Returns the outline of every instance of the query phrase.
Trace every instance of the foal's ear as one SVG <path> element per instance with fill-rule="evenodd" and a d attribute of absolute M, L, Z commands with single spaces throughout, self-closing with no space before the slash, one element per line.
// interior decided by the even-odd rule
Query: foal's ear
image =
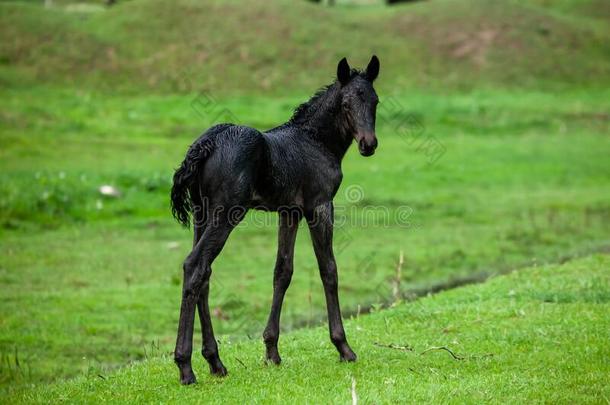
<path fill-rule="evenodd" d="M 337 77 L 339 81 L 342 85 L 344 85 L 348 83 L 350 79 L 350 67 L 345 57 L 340 60 L 340 61 L 337 68 Z"/>
<path fill-rule="evenodd" d="M 379 58 L 378 60 L 377 56 L 373 55 L 366 69 L 366 78 L 371 82 L 373 82 L 377 77 L 379 73 L 380 65 Z"/>

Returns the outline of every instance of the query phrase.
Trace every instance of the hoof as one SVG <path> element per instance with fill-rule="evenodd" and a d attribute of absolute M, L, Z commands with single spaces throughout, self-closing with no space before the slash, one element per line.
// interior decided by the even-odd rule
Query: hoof
<path fill-rule="evenodd" d="M 195 375 L 191 370 L 189 374 L 189 372 L 183 373 L 182 371 L 181 374 L 180 381 L 182 385 L 189 385 L 194 384 L 196 383 L 196 379 Z"/>
<path fill-rule="evenodd" d="M 227 375 L 229 373 L 228 372 L 225 366 L 219 361 L 218 360 L 218 364 L 212 365 L 210 365 L 210 373 L 215 376 L 219 377 L 223 377 Z"/>
<path fill-rule="evenodd" d="M 275 365 L 280 365 L 281 363 L 281 359 L 279 355 L 280 354 L 274 354 L 276 355 L 267 356 L 267 363 L 271 363 Z"/>
<path fill-rule="evenodd" d="M 350 349 L 350 350 L 345 352 L 340 355 L 340 360 L 344 362 L 355 362 L 357 359 L 357 357 L 355 353 Z"/>
<path fill-rule="evenodd" d="M 266 361 L 269 363 L 271 363 L 275 365 L 280 365 L 281 361 L 281 357 L 279 355 L 277 348 L 269 348 L 268 350 L 267 348 Z"/>

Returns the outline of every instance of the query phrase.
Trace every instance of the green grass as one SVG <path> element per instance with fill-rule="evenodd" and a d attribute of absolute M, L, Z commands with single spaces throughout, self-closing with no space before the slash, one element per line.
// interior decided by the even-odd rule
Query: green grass
<path fill-rule="evenodd" d="M 557 266 L 546 266 L 523 269 L 478 285 L 461 288 L 408 303 L 396 304 L 391 309 L 350 319 L 346 326 L 347 333 L 360 358 L 355 364 L 340 363 L 327 338 L 326 328 L 314 328 L 283 335 L 279 344 L 284 361 L 280 367 L 263 364 L 263 346 L 259 341 L 239 342 L 221 339 L 221 353 L 231 372 L 226 379 L 209 376 L 203 358 L 195 357 L 194 366 L 199 375 L 199 384 L 188 387 L 179 386 L 176 369 L 168 355 L 125 367 L 116 373 L 81 377 L 72 381 L 20 391 L 8 398 L 12 402 L 176 402 L 237 403 L 245 400 L 263 403 L 285 402 L 286 398 L 297 403 L 349 403 L 353 384 L 360 403 L 434 402 L 504 402 L 601 403 L 608 400 L 610 393 L 607 384 L 610 350 L 607 345 L 610 327 L 610 297 L 609 256 L 598 255 Z M 445 350 L 429 350 L 435 347 L 446 347 L 462 360 L 456 360 Z M 391 345 L 410 348 L 404 351 L 378 345 Z"/>
<path fill-rule="evenodd" d="M 0 1 L 0 287 L 0 392 L 5 396 L 36 383 L 34 395 L 46 396 L 44 384 L 79 376 L 107 376 L 130 362 L 149 359 L 150 372 L 166 372 L 178 318 L 182 261 L 190 249 L 191 236 L 169 217 L 168 197 L 172 173 L 191 141 L 212 124 L 228 120 L 265 129 L 286 121 L 294 107 L 332 78 L 340 56 L 361 67 L 376 52 L 383 63 L 377 86 L 381 101 L 376 128 L 381 147 L 373 158 L 363 159 L 352 149 L 343 163 L 344 181 L 336 199 L 338 218 L 335 246 L 340 276 L 341 303 L 346 315 L 387 306 L 395 300 L 396 264 L 401 251 L 406 255 L 397 293 L 405 299 L 422 290 L 531 265 L 544 265 L 610 248 L 610 120 L 610 75 L 608 6 L 599 0 L 503 2 L 435 0 L 394 7 L 341 5 L 334 8 L 284 0 L 257 2 L 179 0 L 170 4 L 156 0 L 120 1 L 112 8 L 63 0 L 48 9 L 34 1 Z M 222 341 L 256 356 L 248 341 L 259 338 L 269 309 L 276 237 L 275 216 L 253 212 L 231 237 L 214 268 L 211 298 L 214 326 Z M 324 299 L 307 230 L 303 225 L 296 244 L 295 274 L 282 315 L 283 331 L 319 325 L 325 320 Z M 523 385 L 522 377 L 503 362 L 489 375 L 447 390 L 466 390 L 472 401 L 509 397 L 533 391 L 544 399 L 560 379 L 536 377 L 536 390 Z M 389 386 L 386 401 L 394 399 L 391 389 L 418 374 L 383 361 L 372 363 L 380 380 L 356 377 L 361 398 L 373 403 L 375 391 Z M 461 368 L 445 375 L 438 364 L 417 363 L 413 369 L 431 378 L 428 400 L 448 398 L 441 381 L 462 377 Z M 287 372 L 294 381 L 304 381 L 313 372 L 288 367 L 306 354 L 286 346 L 287 368 L 262 370 L 270 380 Z M 321 358 L 310 363 L 349 388 L 351 368 Z M 447 354 L 434 352 L 420 357 L 371 346 L 359 343 L 362 366 L 377 354 L 412 356 L 415 363 Z M 416 328 L 402 339 L 422 350 L 433 343 L 424 328 L 419 342 Z M 325 338 L 316 329 L 289 336 L 319 336 L 314 344 L 334 357 Z M 489 322 L 487 339 L 502 338 L 504 320 Z M 349 391 L 336 392 L 322 382 L 315 392 L 327 390 L 339 402 L 349 401 Z M 120 198 L 103 197 L 97 189 L 106 183 L 119 188 Z M 513 384 L 495 391 L 486 388 L 498 374 Z M 461 353 L 483 353 L 487 350 L 448 343 Z M 521 340 L 540 339 L 539 331 L 522 330 Z M 230 355 L 225 357 L 235 374 L 242 366 Z M 437 155 L 422 145 L 440 144 L 445 152 Z M 562 348 L 572 343 L 570 336 L 552 341 Z M 357 202 L 348 198 L 355 185 L 362 194 Z M 571 291 L 581 285 L 567 277 L 565 288 Z M 370 333 L 382 333 L 386 327 L 371 323 Z M 259 357 L 244 357 L 250 371 Z M 230 391 L 228 383 L 205 380 Z M 175 390 L 177 396 L 200 391 Z M 591 297 L 582 288 L 574 296 Z"/>
<path fill-rule="evenodd" d="M 181 262 L 189 250 L 191 236 L 169 218 L 168 197 L 171 174 L 190 142 L 215 117 L 201 116 L 190 106 L 193 97 L 143 96 L 119 97 L 72 90 L 41 88 L 7 91 L 5 115 L 10 118 L 0 132 L 3 146 L 0 180 L 1 234 L 0 275 L 2 292 L 0 350 L 10 365 L 1 371 L 3 385 L 53 380 L 113 368 L 148 355 L 153 341 L 162 353 L 172 350 L 180 298 Z M 407 257 L 400 283 L 402 295 L 472 274 L 498 272 L 532 263 L 542 263 L 607 248 L 610 243 L 608 228 L 610 168 L 605 158 L 610 150 L 607 121 L 597 117 L 609 108 L 605 91 L 572 94 L 560 101 L 545 93 L 496 91 L 443 97 L 419 94 L 384 100 L 388 104 L 398 102 L 404 107 L 396 113 L 380 113 L 378 132 L 381 147 L 375 156 L 366 160 L 351 150 L 344 164 L 345 181 L 337 197 L 338 212 L 346 224 L 337 228 L 336 245 L 343 308 L 347 312 L 391 301 L 396 262 L 401 250 Z M 255 212 L 233 235 L 214 267 L 211 298 L 217 332 L 238 339 L 260 335 L 269 309 L 276 237 L 275 216 Z M 318 324 L 325 314 L 323 296 L 306 226 L 297 239 L 296 272 L 283 313 L 283 328 Z M 300 97 L 276 99 L 242 98 L 218 100 L 219 109 L 226 107 L 244 123 L 263 128 L 285 121 Z M 432 165 L 427 155 L 394 127 L 409 114 L 419 118 L 428 134 L 444 144 L 446 152 Z M 96 191 L 101 184 L 116 185 L 123 197 L 109 200 Z M 353 185 L 362 188 L 363 200 L 349 201 L 345 194 Z M 25 372 L 14 374 L 15 350 Z M 397 225 L 396 216 L 401 210 L 407 213 L 406 223 Z"/>

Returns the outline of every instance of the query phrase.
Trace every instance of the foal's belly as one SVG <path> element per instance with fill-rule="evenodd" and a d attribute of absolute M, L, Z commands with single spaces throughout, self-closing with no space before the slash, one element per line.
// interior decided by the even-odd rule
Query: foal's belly
<path fill-rule="evenodd" d="M 298 209 L 304 212 L 308 212 L 320 205 L 332 201 L 336 191 L 340 185 L 340 181 L 336 182 L 331 182 L 327 181 L 322 184 L 309 184 L 303 187 L 283 186 L 259 189 L 255 189 L 252 194 L 250 208 L 266 211 L 277 211 Z"/>
<path fill-rule="evenodd" d="M 256 189 L 253 193 L 250 206 L 249 208 L 266 211 L 279 211 L 289 209 L 305 209 L 307 205 L 303 196 L 302 190 L 294 190 L 278 189 L 273 192 L 260 192 Z"/>

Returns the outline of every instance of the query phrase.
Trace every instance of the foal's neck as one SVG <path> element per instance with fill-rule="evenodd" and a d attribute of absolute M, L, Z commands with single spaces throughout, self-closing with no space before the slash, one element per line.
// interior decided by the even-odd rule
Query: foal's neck
<path fill-rule="evenodd" d="M 298 127 L 306 136 L 311 137 L 312 141 L 317 142 L 334 156 L 340 162 L 343 158 L 351 143 L 352 139 L 341 110 L 341 102 L 340 98 L 339 85 L 335 83 L 320 91 L 313 96 L 310 100 L 298 107 L 290 123 Z"/>

